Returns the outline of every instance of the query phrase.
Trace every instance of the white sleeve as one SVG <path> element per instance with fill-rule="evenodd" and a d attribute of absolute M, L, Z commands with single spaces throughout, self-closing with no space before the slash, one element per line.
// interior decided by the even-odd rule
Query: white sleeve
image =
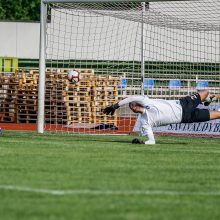
<path fill-rule="evenodd" d="M 155 140 L 154 135 L 152 129 L 153 128 L 149 125 L 147 124 L 143 124 L 145 125 L 142 125 L 141 135 L 144 136 L 145 136 L 149 139 L 146 141 L 145 140 L 145 144 L 155 144 Z"/>
<path fill-rule="evenodd" d="M 144 106 L 146 103 L 146 102 L 149 98 L 146 96 L 132 96 L 127 98 L 126 98 L 122 100 L 117 104 L 120 106 L 122 106 L 131 102 L 136 102 Z"/>

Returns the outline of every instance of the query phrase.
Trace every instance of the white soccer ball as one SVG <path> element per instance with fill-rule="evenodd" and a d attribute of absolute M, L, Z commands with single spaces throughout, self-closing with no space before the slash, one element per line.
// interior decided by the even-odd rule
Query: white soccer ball
<path fill-rule="evenodd" d="M 67 76 L 68 80 L 73 83 L 78 83 L 80 79 L 80 73 L 76 70 L 70 70 L 69 72 L 68 70 Z"/>

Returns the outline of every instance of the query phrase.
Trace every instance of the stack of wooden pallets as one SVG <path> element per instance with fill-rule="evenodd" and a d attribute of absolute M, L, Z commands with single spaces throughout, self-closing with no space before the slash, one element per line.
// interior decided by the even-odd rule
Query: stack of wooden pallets
<path fill-rule="evenodd" d="M 38 85 L 37 81 L 38 75 L 38 71 L 36 70 L 29 70 L 31 71 L 24 70 L 20 70 L 18 71 L 19 79 L 19 84 L 17 88 L 16 97 L 16 107 L 17 123 L 36 123 L 37 121 L 37 112 L 38 92 Z"/>
<path fill-rule="evenodd" d="M 91 94 L 92 82 L 89 78 L 85 78 L 80 80 L 77 84 L 69 84 L 68 89 L 64 95 L 65 104 L 67 108 L 67 116 L 68 114 L 67 124 L 76 123 L 90 123 L 92 122 L 91 113 Z"/>
<path fill-rule="evenodd" d="M 47 69 L 45 74 L 46 78 L 45 91 L 45 122 L 49 124 L 61 124 L 84 123 L 107 124 L 112 124 L 117 125 L 117 115 L 107 116 L 101 112 L 105 107 L 118 101 L 118 92 L 117 87 L 121 79 L 114 77 L 95 76 L 93 69 L 77 69 L 80 73 L 81 80 L 76 84 L 70 83 L 67 79 L 67 75 L 68 69 Z M 39 70 L 32 70 L 20 69 L 15 74 L 8 76 L 0 75 L 0 120 L 6 122 L 29 123 L 37 123 L 38 99 L 38 90 Z"/>
<path fill-rule="evenodd" d="M 17 88 L 19 84 L 19 79 L 18 75 L 14 74 L 9 76 L 1 74 L 0 77 L 0 121 L 3 122 L 15 122 L 16 120 L 16 98 Z"/>
<path fill-rule="evenodd" d="M 65 90 L 66 92 L 68 84 L 68 81 L 64 72 L 59 72 L 48 71 L 46 72 L 45 101 L 45 122 L 51 124 L 65 124 L 67 119 L 67 110 L 64 102 L 64 98 L 63 95 Z"/>
<path fill-rule="evenodd" d="M 118 92 L 117 87 L 121 80 L 117 77 L 106 77 L 102 76 L 102 77 L 95 76 L 93 71 L 88 71 L 84 70 L 83 75 L 81 72 L 81 79 L 78 83 L 74 84 L 69 84 L 68 89 L 64 94 L 64 98 L 67 110 L 67 124 L 78 123 L 85 123 L 104 124 L 108 124 L 117 125 L 117 115 L 109 116 L 103 114 L 102 110 L 106 107 L 117 102 L 118 100 Z"/>
<path fill-rule="evenodd" d="M 102 112 L 104 108 L 117 102 L 118 100 L 118 91 L 117 87 L 120 83 L 120 79 L 117 77 L 95 77 L 94 80 L 92 90 L 92 103 L 91 101 L 92 107 L 92 118 L 93 123 L 98 124 L 111 124 L 117 126 L 117 116 L 115 113 L 113 116 L 109 115 L 108 116 L 104 114 Z"/>

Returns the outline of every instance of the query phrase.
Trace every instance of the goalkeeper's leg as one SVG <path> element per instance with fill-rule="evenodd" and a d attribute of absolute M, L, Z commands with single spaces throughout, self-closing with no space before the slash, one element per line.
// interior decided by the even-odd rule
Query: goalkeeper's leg
<path fill-rule="evenodd" d="M 220 94 L 213 94 L 215 95 L 211 95 L 213 96 L 212 101 L 216 101 L 220 100 Z"/>
<path fill-rule="evenodd" d="M 218 102 L 216 101 L 220 100 L 220 94 L 215 94 L 208 96 L 206 100 L 204 101 L 204 105 L 207 106 L 211 104 L 213 102 Z"/>
<path fill-rule="evenodd" d="M 220 119 L 220 110 L 216 110 L 218 111 L 210 111 L 210 120 L 216 119 Z"/>
<path fill-rule="evenodd" d="M 213 102 L 218 101 L 220 98 L 220 94 L 214 94 L 210 95 L 208 90 L 206 88 L 205 90 L 201 90 L 198 92 L 200 96 L 201 100 L 201 102 L 203 102 L 205 106 L 207 106 Z"/>

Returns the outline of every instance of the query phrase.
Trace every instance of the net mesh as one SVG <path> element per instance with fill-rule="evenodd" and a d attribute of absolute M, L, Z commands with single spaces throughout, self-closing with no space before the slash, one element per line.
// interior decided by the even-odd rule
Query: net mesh
<path fill-rule="evenodd" d="M 123 107 L 113 116 L 107 116 L 102 113 L 103 108 L 131 95 L 145 94 L 152 98 L 177 99 L 195 92 L 199 89 L 208 87 L 211 93 L 219 93 L 220 51 L 220 2 L 216 0 L 206 0 L 196 1 L 169 1 L 142 3 L 133 2 L 65 3 L 49 3 L 48 17 L 50 21 L 47 25 L 47 40 L 46 57 L 47 61 L 46 84 L 46 129 L 50 130 L 91 133 L 95 132 L 122 133 L 131 133 L 136 116 L 131 112 L 127 106 Z M 69 83 L 66 77 L 67 71 L 74 69 L 80 71 L 81 81 L 76 84 Z M 144 60 L 144 64 L 140 60 Z"/>

